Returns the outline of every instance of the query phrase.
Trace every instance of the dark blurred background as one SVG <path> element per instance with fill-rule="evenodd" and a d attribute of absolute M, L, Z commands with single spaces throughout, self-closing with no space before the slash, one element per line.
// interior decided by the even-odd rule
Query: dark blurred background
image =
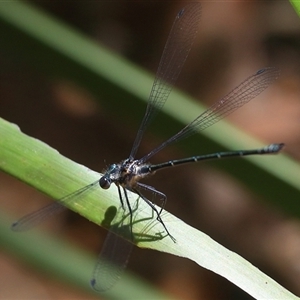
<path fill-rule="evenodd" d="M 245 131 L 268 143 L 284 141 L 287 145 L 285 151 L 296 159 L 300 159 L 299 149 L 300 139 L 300 21 L 288 1 L 205 1 L 202 6 L 202 16 L 197 39 L 176 86 L 209 105 L 258 69 L 267 66 L 276 66 L 282 70 L 282 77 L 260 97 L 259 101 L 255 101 L 227 118 Z M 220 243 L 244 257 L 294 293 L 300 295 L 300 222 L 265 203 L 235 179 L 205 163 L 196 166 L 186 166 L 174 171 L 158 174 L 149 181 L 159 190 L 168 195 L 167 209 L 188 223 L 203 231 Z M 19 125 L 23 132 L 45 142 L 67 157 L 100 172 L 108 164 L 128 157 L 137 127 L 106 111 L 94 101 L 91 93 L 67 80 L 48 77 L 35 66 L 2 52 L 0 46 L 0 107 L 1 117 Z M 155 72 L 169 31 L 176 13 L 185 5 L 184 1 L 30 1 L 95 40 L 150 71 Z M 186 260 L 166 254 L 136 248 L 129 263 L 129 268 L 164 291 L 180 299 L 252 299 L 226 280 Z M 26 290 L 27 299 L 88 299 L 93 297 L 82 294 L 40 274 L 0 251 L 0 284 L 9 279 L 19 286 L 18 290 L 9 286 L 1 286 L 0 299 L 19 299 Z M 53 220 L 48 229 L 82 248 L 97 254 L 105 235 L 105 231 L 74 213 L 69 212 Z M 1 191 L 0 204 L 2 210 L 19 217 L 51 201 L 43 195 L 1 172 Z M 180 151 L 172 148 L 155 157 L 156 162 L 182 157 Z M 150 139 L 141 145 L 141 153 L 147 153 L 156 142 Z"/>

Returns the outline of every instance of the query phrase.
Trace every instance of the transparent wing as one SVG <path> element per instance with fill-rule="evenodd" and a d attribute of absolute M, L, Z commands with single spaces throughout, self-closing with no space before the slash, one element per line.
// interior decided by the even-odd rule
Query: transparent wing
<path fill-rule="evenodd" d="M 93 271 L 92 278 L 90 282 L 93 289 L 99 292 L 104 292 L 113 287 L 120 278 L 128 263 L 134 244 L 138 241 L 153 241 L 163 239 L 169 235 L 163 235 L 159 232 L 153 236 L 146 233 L 157 224 L 153 209 L 150 208 L 151 213 L 148 217 L 140 218 L 140 213 L 144 208 L 149 209 L 147 204 L 141 205 L 139 197 L 130 211 L 128 207 L 124 208 L 122 205 L 116 213 L 107 213 L 106 222 L 105 220 L 106 227 L 110 226 L 109 231 L 105 240 Z M 145 224 L 145 225 L 141 232 L 133 233 L 133 225 L 141 222 Z M 114 225 L 110 225 L 113 219 L 117 221 Z"/>
<path fill-rule="evenodd" d="M 258 71 L 248 78 L 235 88 L 228 94 L 222 98 L 202 113 L 195 119 L 176 134 L 163 143 L 141 159 L 140 162 L 144 162 L 168 145 L 174 142 L 187 137 L 197 131 L 206 129 L 245 104 L 257 96 L 262 92 L 279 77 L 280 73 L 277 68 L 265 68 Z"/>
<path fill-rule="evenodd" d="M 156 115 L 159 110 L 163 107 L 172 89 L 172 86 L 177 79 L 180 73 L 191 48 L 195 38 L 201 13 L 201 5 L 197 2 L 189 4 L 178 13 L 176 17 L 166 43 L 159 65 L 153 85 L 150 94 L 146 111 L 136 137 L 129 157 L 130 159 L 134 158 L 141 141 L 143 133 L 151 121 Z"/>
<path fill-rule="evenodd" d="M 99 292 L 103 292 L 108 290 L 115 285 L 115 284 L 120 278 L 128 263 L 131 252 L 133 247 L 132 243 L 116 235 L 110 230 L 106 238 L 100 254 L 99 253 L 98 259 L 93 272 L 91 283 L 92 288 Z"/>
<path fill-rule="evenodd" d="M 80 200 L 82 198 L 87 196 L 87 194 L 93 191 L 99 187 L 98 180 L 78 190 L 73 193 L 66 196 L 57 201 L 46 206 L 23 217 L 12 224 L 11 229 L 14 231 L 26 231 L 36 226 L 42 222 L 45 221 L 51 217 L 60 213 L 67 209 L 65 205 L 71 202 Z"/>
<path fill-rule="evenodd" d="M 134 207 L 128 207 L 130 201 L 126 201 L 127 205 L 125 206 L 121 205 L 117 210 L 115 207 L 110 207 L 105 215 L 105 218 L 102 223 L 105 227 L 109 227 L 109 231 L 102 247 L 101 252 L 98 257 L 97 262 L 94 268 L 91 281 L 90 281 L 92 288 L 99 292 L 103 292 L 108 290 L 114 286 L 127 266 L 134 242 L 133 226 L 136 221 L 133 221 L 134 216 L 137 216 L 139 201 L 136 200 Z M 124 197 L 128 196 L 124 191 Z M 113 220 L 114 224 L 112 225 Z"/>

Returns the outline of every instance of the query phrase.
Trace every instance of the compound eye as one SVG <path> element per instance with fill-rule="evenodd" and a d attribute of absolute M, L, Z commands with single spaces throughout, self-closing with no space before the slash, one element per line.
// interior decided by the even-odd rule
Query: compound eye
<path fill-rule="evenodd" d="M 104 176 L 100 178 L 99 183 L 100 187 L 104 189 L 108 189 L 110 187 L 111 183 L 111 181 L 106 177 Z"/>

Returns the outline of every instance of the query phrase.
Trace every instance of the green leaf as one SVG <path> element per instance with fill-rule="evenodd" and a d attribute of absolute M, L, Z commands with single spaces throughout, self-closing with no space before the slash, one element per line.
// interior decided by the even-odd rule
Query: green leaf
<path fill-rule="evenodd" d="M 17 126 L 0 119 L 0 147 L 1 151 L 0 168 L 43 192 L 56 198 L 66 195 L 98 179 L 101 175 L 73 162 L 42 142 L 22 134 Z M 259 298 L 280 299 L 289 297 L 291 299 L 293 295 L 241 257 L 225 248 L 203 233 L 193 228 L 174 216 L 164 211 L 163 219 L 169 230 L 176 239 L 176 244 L 168 237 L 156 240 L 144 241 L 142 239 L 138 242 L 138 246 L 152 249 L 191 259 L 201 266 L 210 270 L 226 278 L 254 297 Z M 66 203 L 68 207 L 97 224 L 101 223 L 105 218 L 105 213 L 110 206 L 120 206 L 117 190 L 113 187 L 108 190 L 97 189 L 95 193 L 88 194 L 82 201 Z M 155 226 L 150 226 L 142 222 L 135 222 L 133 231 L 146 233 L 153 236 L 163 232 L 163 228 L 159 228 L 159 223 L 155 221 Z M 141 200 L 138 209 L 138 217 L 149 221 L 149 206 Z M 132 199 L 137 196 L 131 195 Z"/>

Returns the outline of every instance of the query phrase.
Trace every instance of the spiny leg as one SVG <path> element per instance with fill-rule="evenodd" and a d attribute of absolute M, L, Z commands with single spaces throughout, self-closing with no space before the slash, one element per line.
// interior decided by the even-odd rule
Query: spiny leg
<path fill-rule="evenodd" d="M 138 181 L 137 185 L 142 188 L 151 192 L 155 194 L 157 194 L 161 196 L 162 197 L 158 199 L 162 202 L 161 207 L 161 208 L 158 215 L 160 216 L 162 212 L 165 207 L 167 200 L 167 196 L 163 193 L 157 190 L 153 187 L 139 182 Z"/>
<path fill-rule="evenodd" d="M 137 190 L 138 189 L 133 188 L 132 191 L 139 195 L 152 209 L 156 213 L 157 217 L 157 219 L 162 225 L 167 233 L 168 236 L 172 239 L 175 244 L 176 240 L 172 235 L 171 235 L 163 221 L 161 217 L 160 216 L 162 209 L 159 212 L 157 209 L 154 204 L 150 201 Z"/>
<path fill-rule="evenodd" d="M 126 188 L 123 188 L 124 196 L 125 196 L 126 204 L 128 208 L 130 216 L 130 223 L 131 235 L 132 241 L 134 241 L 133 230 L 133 211 L 131 207 L 130 202 L 128 198 L 128 194 L 127 193 Z M 123 205 L 123 200 L 121 196 L 121 201 Z M 121 192 L 120 193 L 121 195 Z M 124 206 L 123 207 L 124 209 Z"/>
<path fill-rule="evenodd" d="M 121 203 L 122 209 L 125 210 L 124 203 L 122 195 L 121 190 L 119 185 L 117 185 L 119 197 L 119 199 Z"/>

